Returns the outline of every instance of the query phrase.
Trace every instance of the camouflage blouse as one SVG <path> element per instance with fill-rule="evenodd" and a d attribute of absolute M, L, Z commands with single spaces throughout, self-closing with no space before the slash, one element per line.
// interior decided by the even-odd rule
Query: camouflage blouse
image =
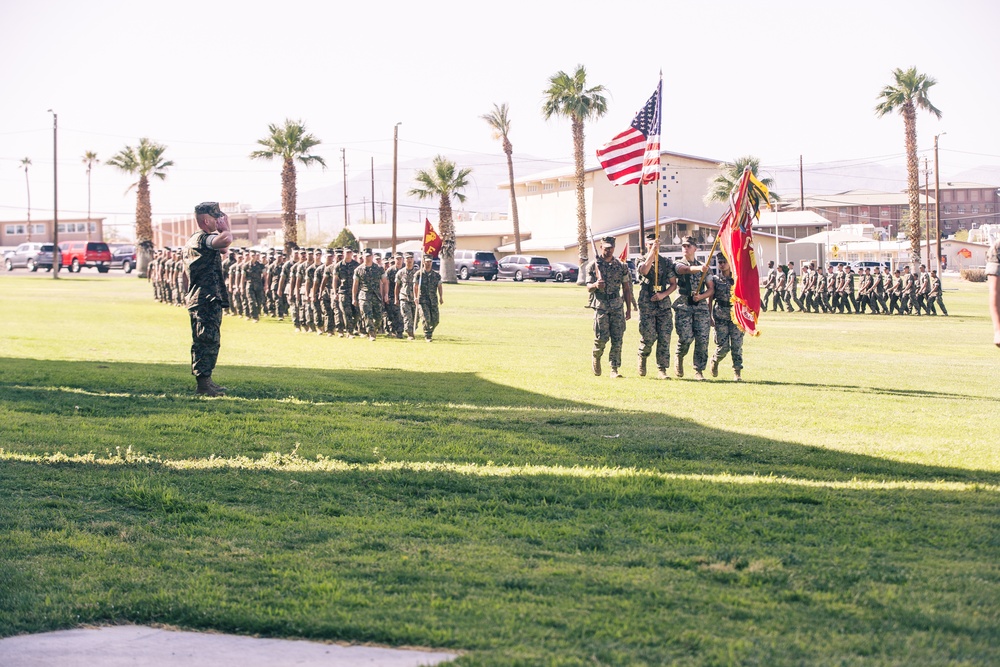
<path fill-rule="evenodd" d="M 588 285 L 598 282 L 598 270 L 605 283 L 603 288 L 594 289 L 591 293 L 591 301 L 589 307 L 599 310 L 605 310 L 623 307 L 623 289 L 631 289 L 631 280 L 627 264 L 615 258 L 605 262 L 602 258 L 598 258 L 588 264 L 587 271 L 587 281 Z"/>
<path fill-rule="evenodd" d="M 986 258 L 986 267 L 985 274 L 1000 277 L 1000 238 L 988 250 Z"/>
<path fill-rule="evenodd" d="M 396 275 L 396 283 L 399 287 L 399 299 L 400 303 L 408 302 L 412 303 L 414 300 L 414 287 L 416 283 L 419 270 L 415 265 L 412 269 L 400 268 Z M 389 289 L 394 290 L 395 286 Z"/>
<path fill-rule="evenodd" d="M 190 237 L 184 249 L 184 263 L 190 276 L 186 301 L 189 311 L 215 304 L 223 308 L 229 308 L 229 300 L 225 285 L 220 252 L 210 245 L 217 235 L 199 231 Z"/>
<path fill-rule="evenodd" d="M 385 274 L 384 270 L 379 266 L 373 263 L 372 265 L 368 266 L 362 264 L 355 269 L 354 278 L 359 282 L 359 297 L 364 298 L 381 298 L 380 284 Z"/>

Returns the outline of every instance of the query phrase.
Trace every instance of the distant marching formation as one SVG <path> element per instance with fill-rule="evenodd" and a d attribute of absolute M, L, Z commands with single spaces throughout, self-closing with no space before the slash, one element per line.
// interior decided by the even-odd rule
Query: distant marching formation
<path fill-rule="evenodd" d="M 373 342 L 377 335 L 414 340 L 416 327 L 421 324 L 424 340 L 431 343 L 439 320 L 439 306 L 444 304 L 440 275 L 432 269 L 432 257 L 425 254 L 422 268 L 415 266 L 414 253 L 386 253 L 384 257 L 367 248 L 358 262 L 350 248 L 330 249 L 319 248 L 295 249 L 288 258 L 283 250 L 249 251 L 231 248 L 222 266 L 230 302 L 226 314 L 258 322 L 262 315 L 282 321 L 289 317 L 296 331 L 349 338 L 366 337 Z M 157 250 L 148 270 L 148 279 L 153 284 L 154 298 L 160 302 L 184 307 L 188 288 L 182 249 Z"/>
<path fill-rule="evenodd" d="M 801 311 L 819 313 L 863 313 L 893 315 L 937 315 L 938 307 L 944 316 L 948 315 L 942 296 L 941 280 L 934 269 L 928 274 L 924 265 L 920 265 L 918 272 L 911 272 L 908 265 L 894 271 L 868 268 L 856 272 L 849 266 L 828 267 L 826 273 L 816 268 L 815 262 L 802 262 L 801 295 L 794 263 L 775 267 L 771 260 L 763 286 L 765 293 L 762 299 L 762 310 Z"/>

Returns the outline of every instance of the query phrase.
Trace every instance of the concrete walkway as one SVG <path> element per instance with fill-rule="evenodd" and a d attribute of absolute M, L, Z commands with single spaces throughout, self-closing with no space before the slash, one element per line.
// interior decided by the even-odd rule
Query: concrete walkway
<path fill-rule="evenodd" d="M 174 631 L 141 626 L 128 625 L 53 632 L 0 639 L 0 664 L 4 667 L 146 667 L 281 667 L 285 666 L 308 667 L 412 667 L 441 664 L 457 658 L 457 654 L 419 650 L 337 645 L 300 640 L 268 639 L 209 633 Z"/>

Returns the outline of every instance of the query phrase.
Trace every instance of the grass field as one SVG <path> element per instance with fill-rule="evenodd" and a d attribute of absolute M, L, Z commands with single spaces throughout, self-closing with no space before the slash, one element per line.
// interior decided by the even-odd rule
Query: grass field
<path fill-rule="evenodd" d="M 745 341 L 745 384 L 733 383 L 726 363 L 715 381 L 641 379 L 635 376 L 636 322 L 626 331 L 624 381 L 590 374 L 591 319 L 582 290 L 573 286 L 471 282 L 447 287 L 436 342 L 344 340 L 293 334 L 288 322 L 225 320 L 217 380 L 231 389 L 226 399 L 197 399 L 189 369 L 189 324 L 184 310 L 155 304 L 145 281 L 81 275 L 60 279 L 3 277 L 0 287 L 0 636 L 98 623 L 139 622 L 252 634 L 458 649 L 462 665 L 995 664 L 1000 660 L 1000 451 L 995 434 L 1000 366 L 985 305 L 985 286 L 945 281 L 949 318 L 763 314 L 761 338 Z"/>

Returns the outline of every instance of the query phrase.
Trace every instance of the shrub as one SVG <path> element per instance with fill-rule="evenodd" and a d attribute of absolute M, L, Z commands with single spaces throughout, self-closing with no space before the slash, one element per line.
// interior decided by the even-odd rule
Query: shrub
<path fill-rule="evenodd" d="M 961 278 L 968 281 L 977 283 L 986 281 L 986 274 L 984 269 L 961 269 L 960 274 Z"/>

